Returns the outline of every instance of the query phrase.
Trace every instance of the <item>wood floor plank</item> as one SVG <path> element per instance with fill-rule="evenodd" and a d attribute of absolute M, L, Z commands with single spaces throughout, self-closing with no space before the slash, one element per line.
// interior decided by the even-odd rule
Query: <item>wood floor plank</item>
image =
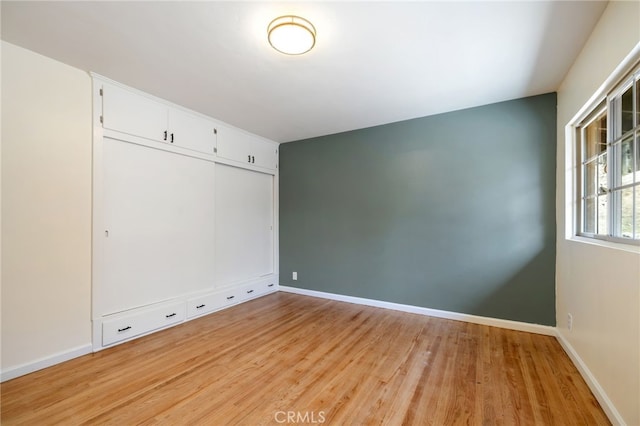
<path fill-rule="evenodd" d="M 284 293 L 277 293 L 96 353 L 85 356 L 0 384 L 2 425 L 147 424 L 237 425 L 305 424 L 463 425 L 607 425 L 609 421 L 577 371 L 556 340 L 552 337 Z"/>

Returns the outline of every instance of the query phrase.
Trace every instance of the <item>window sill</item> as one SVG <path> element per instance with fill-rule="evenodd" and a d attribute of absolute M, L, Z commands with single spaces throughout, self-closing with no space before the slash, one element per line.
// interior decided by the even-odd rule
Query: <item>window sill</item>
<path fill-rule="evenodd" d="M 628 244 L 616 242 L 581 236 L 572 236 L 574 237 L 567 238 L 566 241 L 589 244 L 605 248 L 613 249 L 633 253 L 640 254 L 640 246 L 633 244 Z"/>

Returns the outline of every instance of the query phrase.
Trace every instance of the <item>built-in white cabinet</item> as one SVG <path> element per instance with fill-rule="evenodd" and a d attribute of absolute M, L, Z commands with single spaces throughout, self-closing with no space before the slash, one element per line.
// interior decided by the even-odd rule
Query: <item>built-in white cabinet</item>
<path fill-rule="evenodd" d="M 180 108 L 173 107 L 140 94 L 109 83 L 103 83 L 101 91 L 103 113 L 101 118 L 104 128 L 134 136 L 168 144 L 172 144 L 177 147 L 212 155 L 216 152 L 217 136 L 216 122 L 197 114 L 188 112 Z"/>
<path fill-rule="evenodd" d="M 93 206 L 93 280 L 92 284 L 93 348 L 98 350 L 277 291 L 278 287 L 277 249 L 277 181 L 278 144 L 101 77 L 94 75 Z"/>
<path fill-rule="evenodd" d="M 220 157 L 242 164 L 250 165 L 273 170 L 277 169 L 278 149 L 276 144 L 268 142 L 254 135 L 234 130 L 221 126 L 219 130 L 218 137 L 217 154 Z"/>

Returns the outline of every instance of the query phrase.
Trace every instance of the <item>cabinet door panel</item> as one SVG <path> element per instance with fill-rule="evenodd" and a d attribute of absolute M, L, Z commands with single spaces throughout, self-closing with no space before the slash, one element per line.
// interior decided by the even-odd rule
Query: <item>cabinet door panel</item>
<path fill-rule="evenodd" d="M 217 155 L 220 157 L 244 163 L 250 164 L 251 146 L 251 137 L 248 135 L 230 128 L 224 127 L 221 126 L 218 130 L 218 146 Z"/>
<path fill-rule="evenodd" d="M 263 167 L 274 170 L 276 169 L 277 159 L 277 145 L 264 141 L 258 137 L 228 128 L 221 128 L 218 133 L 218 156 L 243 163 Z"/>
<path fill-rule="evenodd" d="M 164 133 L 167 129 L 168 107 L 160 103 L 145 97 L 106 83 L 103 86 L 103 128 L 119 131 L 128 134 L 164 142 Z"/>
<path fill-rule="evenodd" d="M 274 144 L 266 142 L 256 139 L 252 145 L 252 153 L 255 157 L 255 165 L 275 170 L 277 163 L 277 146 Z"/>
<path fill-rule="evenodd" d="M 214 154 L 216 146 L 216 126 L 213 121 L 176 109 L 170 109 L 169 114 L 169 125 L 170 133 L 174 138 L 169 137 L 169 142 L 181 147 L 196 151 L 210 154 Z"/>
<path fill-rule="evenodd" d="M 274 272 L 273 195 L 273 176 L 271 175 L 219 164 L 216 167 L 216 285 L 224 285 L 270 274 Z"/>

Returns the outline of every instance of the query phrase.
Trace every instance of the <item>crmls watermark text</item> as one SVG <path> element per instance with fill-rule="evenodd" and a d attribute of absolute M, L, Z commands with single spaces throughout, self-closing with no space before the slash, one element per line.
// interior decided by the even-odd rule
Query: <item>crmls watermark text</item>
<path fill-rule="evenodd" d="M 292 423 L 296 424 L 300 423 L 315 424 L 321 424 L 325 422 L 325 415 L 324 411 L 314 412 L 316 411 L 277 411 L 274 415 L 275 421 L 282 424 L 285 423 Z"/>

